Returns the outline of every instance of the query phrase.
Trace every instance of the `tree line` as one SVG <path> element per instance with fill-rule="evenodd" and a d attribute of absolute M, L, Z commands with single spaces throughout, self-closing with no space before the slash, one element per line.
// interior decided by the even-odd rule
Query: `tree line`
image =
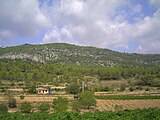
<path fill-rule="evenodd" d="M 57 82 L 62 83 L 71 83 L 77 81 L 77 79 L 82 80 L 84 80 L 84 76 L 90 76 L 95 77 L 100 80 L 115 80 L 126 79 L 130 78 L 141 79 L 142 81 L 143 82 L 138 84 L 143 85 L 160 86 L 160 66 L 125 66 L 105 67 L 84 67 L 77 65 L 73 65 L 67 64 L 69 65 L 63 64 L 43 64 L 37 63 L 17 62 L 0 62 L 0 80 L 17 81 L 17 82 L 22 81 L 30 82 L 29 81 L 35 82 L 39 81 L 40 82 L 55 82 L 55 85 Z"/>

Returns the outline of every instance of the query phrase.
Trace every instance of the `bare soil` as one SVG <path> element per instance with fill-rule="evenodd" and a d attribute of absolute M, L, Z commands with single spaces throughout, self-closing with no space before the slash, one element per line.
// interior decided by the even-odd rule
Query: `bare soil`
<path fill-rule="evenodd" d="M 97 110 L 104 111 L 111 111 L 122 110 L 137 109 L 151 108 L 155 108 L 156 107 L 160 108 L 160 100 L 97 100 Z"/>

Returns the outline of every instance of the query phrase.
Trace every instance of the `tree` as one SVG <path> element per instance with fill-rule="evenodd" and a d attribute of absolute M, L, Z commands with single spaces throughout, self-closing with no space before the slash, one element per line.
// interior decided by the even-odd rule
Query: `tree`
<path fill-rule="evenodd" d="M 53 107 L 56 112 L 65 112 L 68 108 L 68 99 L 67 98 L 59 97 L 58 98 L 53 100 Z"/>
<path fill-rule="evenodd" d="M 80 86 L 76 84 L 72 84 L 70 85 L 66 88 L 66 89 L 68 93 L 74 94 L 78 94 L 80 91 Z"/>
<path fill-rule="evenodd" d="M 49 103 L 45 102 L 43 102 L 43 104 L 42 102 L 38 108 L 41 112 L 47 112 L 50 108 L 50 107 Z"/>
<path fill-rule="evenodd" d="M 96 101 L 94 97 L 94 93 L 89 91 L 84 91 L 86 92 L 82 92 L 80 95 L 79 101 L 81 105 L 82 108 L 87 108 L 88 110 L 90 106 L 95 106 L 96 105 Z"/>
<path fill-rule="evenodd" d="M 10 97 L 8 101 L 8 104 L 9 108 L 13 108 L 17 107 L 17 104 L 15 103 L 17 103 L 15 98 L 11 97 Z"/>
<path fill-rule="evenodd" d="M 26 113 L 30 113 L 33 107 L 30 102 L 24 101 L 26 102 L 21 103 L 20 107 L 18 108 L 22 111 L 20 112 Z"/>
<path fill-rule="evenodd" d="M 5 104 L 1 103 L 0 106 L 0 112 L 8 112 L 8 108 Z"/>
<path fill-rule="evenodd" d="M 20 99 L 22 100 L 26 97 L 24 95 L 20 95 Z"/>
<path fill-rule="evenodd" d="M 36 89 L 36 85 L 34 84 L 30 85 L 28 85 L 27 88 L 28 88 L 28 92 L 32 94 L 36 94 L 37 93 Z"/>

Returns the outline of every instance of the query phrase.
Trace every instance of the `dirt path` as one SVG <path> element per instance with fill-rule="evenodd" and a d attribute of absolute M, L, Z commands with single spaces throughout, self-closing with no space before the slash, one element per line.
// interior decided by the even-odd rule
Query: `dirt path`
<path fill-rule="evenodd" d="M 19 96 L 14 96 L 14 97 L 17 101 L 18 104 L 25 101 L 29 101 L 29 102 L 34 103 L 45 102 L 43 101 L 48 102 L 52 102 L 53 100 L 54 99 L 58 97 L 59 96 L 65 97 L 69 99 L 69 100 L 73 99 L 73 95 L 62 95 L 64 96 L 60 95 L 25 95 L 24 99 L 23 100 L 19 98 L 21 97 Z M 7 102 L 7 98 L 6 100 L 5 96 L 0 96 L 0 102 Z"/>

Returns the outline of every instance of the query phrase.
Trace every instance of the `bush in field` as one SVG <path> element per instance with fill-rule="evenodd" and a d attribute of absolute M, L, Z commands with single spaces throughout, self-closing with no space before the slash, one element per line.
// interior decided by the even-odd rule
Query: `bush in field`
<path fill-rule="evenodd" d="M 142 86 L 137 86 L 136 89 L 138 90 L 142 90 L 143 89 Z"/>
<path fill-rule="evenodd" d="M 1 105 L 0 103 L 0 112 L 8 112 L 8 107 L 6 105 L 2 103 Z"/>
<path fill-rule="evenodd" d="M 136 89 L 132 86 L 130 87 L 129 88 L 130 91 L 134 91 Z"/>
<path fill-rule="evenodd" d="M 90 106 L 95 106 L 96 105 L 96 101 L 94 95 L 94 93 L 89 91 L 86 91 L 81 93 L 78 101 L 79 101 L 82 108 L 87 108 L 88 110 Z"/>
<path fill-rule="evenodd" d="M 26 102 L 21 103 L 20 107 L 18 108 L 22 111 L 20 112 L 26 113 L 30 113 L 33 108 L 33 107 L 30 102 L 24 101 Z"/>
<path fill-rule="evenodd" d="M 8 99 L 8 106 L 9 108 L 13 108 L 17 107 L 17 103 L 15 98 L 11 97 Z"/>
<path fill-rule="evenodd" d="M 112 91 L 114 90 L 110 87 L 103 87 L 105 88 L 100 88 L 99 91 L 104 91 L 109 92 L 107 91 Z"/>
<path fill-rule="evenodd" d="M 38 108 L 41 112 L 47 112 L 50 108 L 50 107 L 49 103 L 45 102 L 43 102 L 43 104 L 42 102 Z"/>
<path fill-rule="evenodd" d="M 150 91 L 150 88 L 148 87 L 144 90 L 146 91 Z"/>
<path fill-rule="evenodd" d="M 20 95 L 20 99 L 22 100 L 26 97 L 24 95 Z"/>
<path fill-rule="evenodd" d="M 76 84 L 72 84 L 70 85 L 66 88 L 66 90 L 67 92 L 73 94 L 78 94 L 80 91 L 80 86 Z"/>
<path fill-rule="evenodd" d="M 27 86 L 28 92 L 32 94 L 36 94 L 37 93 L 36 89 L 36 85 L 32 84 L 34 85 L 29 85 Z"/>
<path fill-rule="evenodd" d="M 120 89 L 120 91 L 124 91 L 126 88 L 126 84 L 121 84 Z"/>
<path fill-rule="evenodd" d="M 72 109 L 75 111 L 80 111 L 81 106 L 79 101 L 77 100 L 76 100 L 72 102 Z"/>
<path fill-rule="evenodd" d="M 56 112 L 63 112 L 67 111 L 68 107 L 68 99 L 67 98 L 59 97 L 58 98 L 53 100 L 53 107 Z"/>

